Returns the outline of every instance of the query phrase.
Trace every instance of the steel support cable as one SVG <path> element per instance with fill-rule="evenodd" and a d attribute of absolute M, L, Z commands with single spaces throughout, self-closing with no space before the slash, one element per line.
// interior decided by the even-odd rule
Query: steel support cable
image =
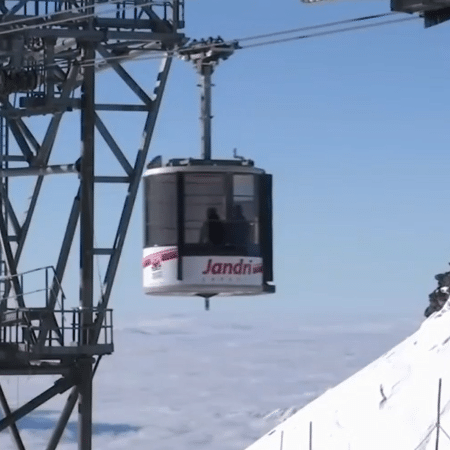
<path fill-rule="evenodd" d="M 361 29 L 372 28 L 380 26 L 393 24 L 420 19 L 420 17 L 405 17 L 407 18 L 395 19 L 369 24 L 359 25 L 351 27 L 339 28 L 336 30 L 328 30 L 326 31 L 279 39 L 271 40 L 246 45 L 236 48 L 239 50 L 255 47 L 281 43 L 310 38 L 318 37 L 352 31 L 363 30 Z M 87 61 L 79 65 L 83 67 L 91 65 L 97 65 L 117 59 L 125 59 L 129 58 L 135 61 L 158 59 L 162 59 L 166 55 L 172 56 L 172 55 L 176 54 L 176 50 L 170 50 L 161 55 L 153 55 L 137 56 L 133 58 L 124 56 L 116 56 L 97 59 L 94 61 Z M 233 40 L 225 41 L 224 43 L 236 42 Z"/>
<path fill-rule="evenodd" d="M 392 24 L 415 20 L 419 19 L 419 17 L 409 17 L 405 18 L 384 21 L 375 23 L 337 29 L 297 36 L 258 42 L 242 46 L 237 50 L 269 45 L 283 43 L 298 40 L 335 34 Z M 241 40 L 255 40 L 260 38 L 292 33 L 300 30 L 324 28 L 341 24 L 360 21 L 367 20 L 398 13 L 387 13 L 383 15 L 378 15 L 366 16 L 358 18 L 348 19 L 344 21 L 328 23 L 295 29 L 293 29 L 260 35 L 250 36 L 242 38 Z M 160 60 L 167 56 L 174 56 L 177 50 L 169 50 L 160 55 L 130 56 L 114 56 L 92 60 L 87 60 L 79 65 L 85 67 L 107 63 L 110 61 L 131 59 L 135 61 L 148 60 Z M 43 66 L 43 68 L 49 68 L 57 66 L 61 66 L 61 64 L 55 63 Z M 152 51 L 149 49 L 131 50 L 137 52 Z M 9 30 L 6 32 L 0 32 L 0 34 L 4 34 L 16 32 L 16 30 Z M 236 42 L 236 40 L 228 40 L 223 43 L 229 43 Z M 209 47 L 205 43 L 205 49 Z M 203 48 L 199 45 L 198 49 Z M 113 3 L 118 0 L 112 0 Z M 147 2 L 151 4 L 154 2 Z"/>
<path fill-rule="evenodd" d="M 380 14 L 364 16 L 316 25 L 302 27 L 264 34 L 249 36 L 238 39 L 227 40 L 223 43 L 228 44 L 238 41 L 241 42 L 286 34 L 290 34 L 297 32 L 343 25 L 349 23 L 375 19 L 398 14 L 397 12 L 389 12 Z M 116 12 L 116 8 L 111 10 L 98 12 L 97 13 L 83 14 L 82 16 L 53 20 L 39 24 L 35 24 L 11 30 L 11 29 L 0 31 L 0 35 L 6 35 L 37 28 L 44 26 L 56 25 L 67 22 L 80 20 L 112 12 Z M 0 22 L 0 28 L 3 26 L 9 26 L 29 21 L 32 22 L 40 18 L 53 17 L 58 14 L 67 14 L 66 10 L 58 13 L 31 17 L 7 22 L 3 24 Z M 155 5 L 155 1 L 150 1 L 137 5 L 134 4 L 125 6 L 124 9 L 134 9 L 148 6 Z M 120 4 L 124 0 L 107 0 L 99 5 L 112 4 Z M 86 10 L 86 6 L 69 9 L 68 11 Z M 196 48 L 200 49 L 203 47 L 199 46 Z M 205 49 L 209 47 L 205 44 Z"/>
<path fill-rule="evenodd" d="M 398 15 L 398 12 L 389 12 L 380 14 L 365 16 L 327 23 L 301 27 L 264 34 L 250 36 L 237 39 L 235 41 L 241 42 L 260 39 L 298 32 L 331 27 L 343 25 L 350 23 L 363 21 L 376 19 L 390 16 L 394 15 Z"/>
<path fill-rule="evenodd" d="M 350 23 L 376 19 L 399 14 L 395 12 L 365 16 L 321 24 L 257 35 L 244 37 L 240 39 L 227 40 L 223 43 L 228 44 L 238 41 L 238 42 L 254 40 L 287 34 L 291 34 L 295 32 L 332 27 Z M 273 44 L 314 37 L 367 28 L 404 21 L 417 19 L 418 17 L 407 18 L 399 19 L 352 27 L 341 28 L 337 30 L 333 30 L 305 35 L 284 38 L 250 44 L 241 47 L 242 49 Z M 6 30 L 0 31 L 0 35 L 5 35 L 37 28 L 41 26 L 47 26 L 91 17 L 95 15 L 98 16 L 112 11 L 102 11 L 104 12 L 83 15 L 76 18 L 67 18 L 56 21 L 50 21 L 43 24 L 36 24 L 24 27 L 14 30 Z M 131 58 L 126 56 L 115 56 L 108 58 L 103 58 L 96 60 L 88 60 L 80 65 L 86 67 L 93 65 L 97 65 L 106 62 L 116 60 L 125 60 Z M 173 56 L 177 51 L 164 52 L 164 55 L 154 55 L 141 57 L 135 56 L 133 60 L 140 60 L 161 59 L 166 55 Z M 118 3 L 123 0 L 108 0 L 100 4 L 111 4 Z M 156 3 L 151 1 L 139 5 L 139 7 L 153 5 Z M 60 66 L 60 64 L 54 63 L 43 67 L 46 68 Z M 21 20 L 8 22 L 7 26 L 20 22 L 26 19 L 19 19 Z M 131 8 L 136 8 L 136 5 L 127 5 Z M 143 49 L 139 51 L 150 51 L 152 50 Z M 205 49 L 210 48 L 205 43 Z M 28 20 L 35 20 L 37 16 Z M 197 47 L 200 51 L 202 46 Z M 146 42 L 142 40 L 138 42 Z"/>
<path fill-rule="evenodd" d="M 357 26 L 340 28 L 336 30 L 328 30 L 326 31 L 308 34 L 290 37 L 259 42 L 242 46 L 240 49 L 244 49 L 263 46 L 288 42 L 298 40 L 329 35 L 336 34 L 344 32 L 353 31 L 377 27 L 380 26 L 393 24 L 410 21 L 417 20 L 421 17 L 408 17 L 406 18 L 390 20 L 372 24 L 368 24 Z"/>

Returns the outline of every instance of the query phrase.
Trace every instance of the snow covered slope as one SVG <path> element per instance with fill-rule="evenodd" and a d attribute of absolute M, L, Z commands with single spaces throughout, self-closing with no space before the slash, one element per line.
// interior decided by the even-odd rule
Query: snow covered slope
<path fill-rule="evenodd" d="M 312 450 L 436 450 L 436 435 L 437 403 L 439 378 L 442 378 L 441 415 L 441 424 L 444 431 L 440 431 L 439 450 L 450 450 L 450 439 L 445 436 L 450 434 L 450 308 L 448 304 L 440 311 L 434 314 L 422 324 L 417 332 L 372 363 L 334 388 L 329 390 L 250 446 L 247 450 L 309 450 L 310 426 L 312 422 Z"/>

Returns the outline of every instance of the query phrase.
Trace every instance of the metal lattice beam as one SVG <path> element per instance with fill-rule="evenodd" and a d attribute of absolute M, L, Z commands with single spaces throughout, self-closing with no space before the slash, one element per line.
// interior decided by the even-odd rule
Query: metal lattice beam
<path fill-rule="evenodd" d="M 47 450 L 56 450 L 74 407 L 78 402 L 78 450 L 91 450 L 92 424 L 92 379 L 103 354 L 111 354 L 113 347 L 112 339 L 105 344 L 98 339 L 110 330 L 112 337 L 112 321 L 108 307 L 126 236 L 171 64 L 171 51 L 185 42 L 185 36 L 178 31 L 184 26 L 184 0 L 142 1 L 120 3 L 112 14 L 96 14 L 97 2 L 89 0 L 80 4 L 74 1 L 50 0 L 8 2 L 9 10 L 0 2 L 0 34 L 4 45 L 0 51 L 0 76 L 9 81 L 0 85 L 0 119 L 10 131 L 1 137 L 0 198 L 0 225 L 1 259 L 5 261 L 7 276 L 0 280 L 4 284 L 3 301 L 0 311 L 0 346 L 4 343 L 11 349 L 6 357 L 0 355 L 0 374 L 60 374 L 64 376 L 57 383 L 14 412 L 8 411 L 7 401 L 0 398 L 6 417 L 0 421 L 0 431 L 9 427 L 17 447 L 22 450 L 20 437 L 14 426 L 18 420 L 56 395 L 72 388 L 57 424 L 48 442 Z M 79 178 L 79 184 L 72 202 L 54 271 L 50 274 L 49 287 L 44 306 L 27 309 L 22 282 L 19 278 L 24 250 L 33 239 L 32 226 L 38 205 L 43 206 L 43 185 L 45 176 L 57 173 Z M 94 190 L 98 183 L 126 185 L 122 209 L 117 220 L 114 241 L 102 248 L 95 248 L 93 237 L 100 218 L 94 218 Z M 56 308 L 65 298 L 61 283 L 66 273 L 77 230 L 80 230 L 80 308 L 73 311 L 70 341 L 75 341 L 76 346 L 66 346 L 68 328 L 58 314 L 64 314 L 64 307 Z M 101 116 L 100 111 L 114 111 L 122 115 L 133 113 L 143 117 L 142 141 L 133 152 L 120 146 Z M 50 165 L 55 152 L 63 121 L 74 110 L 79 111 L 82 142 L 82 153 L 76 160 Z M 123 67 L 125 62 L 153 51 L 166 52 L 152 96 Z M 134 102 L 120 103 L 113 101 L 95 104 L 95 88 L 98 73 L 109 68 L 121 88 L 130 90 L 136 97 Z M 99 173 L 95 163 L 95 129 L 99 134 L 124 173 Z M 25 216 L 19 213 L 17 201 L 8 183 L 10 177 L 31 177 L 35 177 Z M 99 300 L 94 302 L 94 255 L 104 255 L 108 260 Z M 45 129 L 39 122 L 40 140 L 33 124 L 45 115 L 50 117 Z M 18 305 L 8 309 L 6 300 L 11 295 Z M 8 135 L 14 139 L 14 149 L 8 145 Z M 15 326 L 20 330 L 19 335 L 11 333 Z M 62 11 L 69 20 L 57 15 Z"/>

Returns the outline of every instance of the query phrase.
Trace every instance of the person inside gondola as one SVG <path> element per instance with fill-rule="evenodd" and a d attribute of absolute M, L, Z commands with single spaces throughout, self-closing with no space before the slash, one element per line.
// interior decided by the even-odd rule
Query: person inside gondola
<path fill-rule="evenodd" d="M 206 244 L 219 245 L 223 244 L 225 231 L 223 222 L 221 220 L 216 208 L 212 207 L 207 209 L 207 220 L 204 222 L 200 231 L 200 244 Z"/>
<path fill-rule="evenodd" d="M 251 227 L 249 223 L 243 214 L 242 206 L 238 204 L 232 205 L 231 218 L 231 223 L 229 241 L 233 244 L 240 247 L 248 245 L 250 241 L 250 237 Z"/>

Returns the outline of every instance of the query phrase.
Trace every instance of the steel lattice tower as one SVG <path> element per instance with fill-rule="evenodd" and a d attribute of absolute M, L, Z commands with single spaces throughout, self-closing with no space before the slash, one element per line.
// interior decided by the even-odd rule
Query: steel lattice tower
<path fill-rule="evenodd" d="M 92 379 L 101 357 L 113 352 L 112 313 L 108 305 L 126 235 L 171 63 L 171 51 L 186 41 L 180 31 L 184 26 L 184 0 L 142 0 L 106 1 L 84 0 L 0 0 L 0 236 L 2 265 L 0 269 L 0 379 L 8 375 L 58 375 L 58 380 L 46 390 L 13 411 L 0 384 L 0 402 L 4 415 L 0 422 L 0 431 L 9 428 L 17 450 L 25 449 L 16 422 L 58 394 L 69 392 L 64 408 L 48 442 L 47 450 L 56 449 L 74 408 L 78 402 L 78 449 L 92 449 Z M 59 173 L 78 178 L 79 185 L 73 201 L 56 263 L 41 270 L 44 281 L 42 306 L 27 306 L 24 285 L 27 274 L 21 273 L 21 258 L 25 245 L 33 236 L 29 232 L 41 194 L 45 175 Z M 105 219 L 116 230 L 113 242 L 106 248 L 95 247 L 94 234 L 99 218 L 94 216 L 94 192 L 99 183 L 127 185 L 119 220 L 114 226 L 109 218 Z M 134 162 L 130 157 L 130 151 L 122 149 L 101 117 L 102 111 L 115 111 L 124 116 L 140 114 L 145 116 L 141 145 L 134 151 Z M 76 117 L 72 111 L 79 111 L 81 136 L 81 152 L 76 159 L 63 164 L 49 164 L 63 117 L 71 114 Z M 124 61 L 153 52 L 165 52 L 152 96 L 122 67 Z M 79 308 L 65 310 L 62 283 L 78 225 L 80 232 L 80 279 Z M 113 103 L 96 103 L 96 80 L 98 71 L 111 68 L 118 82 L 111 91 L 120 90 L 122 81 L 140 101 L 134 104 Z M 123 176 L 99 174 L 95 158 L 95 134 L 101 136 L 123 171 Z M 9 184 L 13 176 L 33 185 L 25 216 L 21 221 Z M 94 258 L 98 254 L 108 259 L 99 299 L 94 298 Z M 29 123 L 49 117 L 41 140 Z"/>

